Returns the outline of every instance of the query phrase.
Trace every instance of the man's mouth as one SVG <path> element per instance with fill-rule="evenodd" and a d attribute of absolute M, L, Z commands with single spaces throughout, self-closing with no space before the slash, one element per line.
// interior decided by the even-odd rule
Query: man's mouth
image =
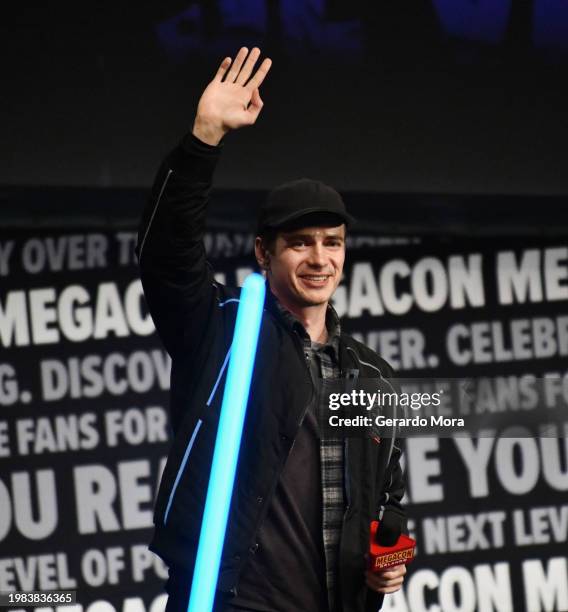
<path fill-rule="evenodd" d="M 326 274 L 322 275 L 313 274 L 311 275 L 301 275 L 300 278 L 307 284 L 313 286 L 324 286 L 331 275 Z"/>

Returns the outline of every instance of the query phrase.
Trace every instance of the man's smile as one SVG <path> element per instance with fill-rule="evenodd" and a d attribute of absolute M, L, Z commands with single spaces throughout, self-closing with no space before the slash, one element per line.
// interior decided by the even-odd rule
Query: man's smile
<path fill-rule="evenodd" d="M 328 274 L 303 274 L 299 276 L 303 283 L 308 285 L 308 286 L 316 288 L 325 286 L 328 280 L 332 275 Z"/>

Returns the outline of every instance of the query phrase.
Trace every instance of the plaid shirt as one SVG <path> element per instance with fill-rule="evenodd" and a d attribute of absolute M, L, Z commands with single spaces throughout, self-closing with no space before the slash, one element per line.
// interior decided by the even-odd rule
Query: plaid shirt
<path fill-rule="evenodd" d="M 328 436 L 319 438 L 322 488 L 322 524 L 329 608 L 331 612 L 335 611 L 337 580 L 337 560 L 344 512 L 346 503 L 344 487 L 344 439 L 340 437 L 334 438 Z M 312 342 L 304 327 L 287 311 L 279 303 L 279 308 L 285 317 L 291 317 L 304 345 L 304 353 L 309 364 L 314 382 L 319 378 L 327 379 L 340 377 L 339 358 L 340 321 L 335 311 L 329 304 L 326 315 L 326 326 L 328 333 L 328 341 L 324 344 Z M 316 394 L 310 407 L 314 412 L 318 421 L 320 416 L 317 412 L 321 407 Z"/>

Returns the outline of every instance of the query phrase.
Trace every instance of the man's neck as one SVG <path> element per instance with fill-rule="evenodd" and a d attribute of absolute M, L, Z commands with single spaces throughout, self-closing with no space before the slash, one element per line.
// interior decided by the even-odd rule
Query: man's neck
<path fill-rule="evenodd" d="M 303 325 L 312 342 L 324 343 L 327 341 L 328 335 L 326 327 L 326 319 L 327 303 L 319 306 L 293 310 L 289 309 Z"/>
<path fill-rule="evenodd" d="M 276 294 L 274 294 L 279 301 L 281 305 L 294 315 L 303 326 L 313 342 L 326 343 L 328 336 L 326 326 L 326 316 L 328 303 L 319 304 L 314 306 L 300 307 L 295 304 L 289 302 Z"/>

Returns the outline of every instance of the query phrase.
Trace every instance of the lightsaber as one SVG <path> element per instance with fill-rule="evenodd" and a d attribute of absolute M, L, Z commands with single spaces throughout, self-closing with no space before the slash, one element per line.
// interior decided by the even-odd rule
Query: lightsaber
<path fill-rule="evenodd" d="M 187 612 L 211 612 L 213 605 L 232 492 L 256 352 L 265 295 L 265 280 L 261 275 L 254 273 L 247 277 L 242 287 L 220 416 L 197 553 Z"/>

